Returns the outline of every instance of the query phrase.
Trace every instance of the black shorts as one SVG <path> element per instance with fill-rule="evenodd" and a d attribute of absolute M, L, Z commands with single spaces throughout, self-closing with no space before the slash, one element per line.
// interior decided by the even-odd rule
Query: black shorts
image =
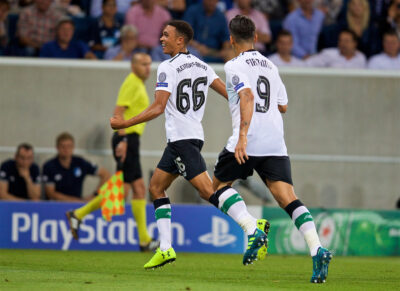
<path fill-rule="evenodd" d="M 192 179 L 198 175 L 206 171 L 206 165 L 204 160 L 200 153 L 204 142 L 200 140 L 194 139 L 188 139 L 168 143 L 165 149 L 162 157 L 160 161 L 156 167 L 168 173 L 175 174 L 179 174 L 183 176 L 188 181 Z"/>
<path fill-rule="evenodd" d="M 216 178 L 222 182 L 226 182 L 233 181 L 237 179 L 245 179 L 248 177 L 253 175 L 253 171 L 256 170 L 256 171 L 265 184 L 266 179 L 274 181 L 282 181 L 293 185 L 291 174 L 291 168 L 289 156 L 249 156 L 249 160 L 246 161 L 245 164 L 239 165 L 235 158 L 234 154 L 225 149 L 219 154 L 217 162 L 215 166 L 214 174 Z"/>
<path fill-rule="evenodd" d="M 140 145 L 139 134 L 133 133 L 126 135 L 127 139 L 127 152 L 125 160 L 122 166 L 122 168 L 124 175 L 124 182 L 130 183 L 142 177 L 142 172 L 141 168 L 139 152 Z M 115 150 L 118 144 L 123 138 L 123 136 L 119 136 L 116 131 L 112 137 L 112 141 L 113 155 L 115 160 L 117 161 L 117 157 L 115 155 Z M 118 165 L 117 168 L 118 171 Z"/>

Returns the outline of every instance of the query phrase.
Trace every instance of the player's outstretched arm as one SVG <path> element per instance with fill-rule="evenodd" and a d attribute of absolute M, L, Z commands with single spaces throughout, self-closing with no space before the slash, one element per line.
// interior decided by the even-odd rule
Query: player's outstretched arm
<path fill-rule="evenodd" d="M 246 152 L 247 140 L 247 135 L 254 109 L 254 96 L 252 93 L 251 89 L 247 88 L 239 91 L 240 103 L 240 124 L 239 137 L 238 142 L 235 149 L 235 157 L 239 164 L 244 164 L 248 157 Z"/>
<path fill-rule="evenodd" d="M 225 85 L 220 78 L 216 78 L 211 84 L 210 87 L 226 99 L 228 99 L 228 95 L 227 94 Z"/>
<path fill-rule="evenodd" d="M 163 113 L 165 109 L 170 93 L 162 90 L 158 90 L 155 94 L 155 99 L 153 103 L 138 115 L 128 120 L 124 120 L 121 116 L 113 116 L 110 120 L 110 124 L 113 129 L 120 129 L 127 128 L 134 125 L 149 121 L 157 117 Z"/>

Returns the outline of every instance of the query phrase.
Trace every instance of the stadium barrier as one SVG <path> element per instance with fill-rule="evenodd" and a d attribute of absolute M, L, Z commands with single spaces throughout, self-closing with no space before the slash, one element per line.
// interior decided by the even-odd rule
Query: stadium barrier
<path fill-rule="evenodd" d="M 24 202 L 0 202 L 0 248 L 13 249 L 37 249 L 139 251 L 136 225 L 128 206 L 126 215 L 114 217 L 112 222 L 107 223 L 102 218 L 99 210 L 87 216 L 81 226 L 80 241 L 73 241 L 65 215 L 66 211 L 80 206 L 80 203 L 39 202 L 34 203 Z M 323 244 L 330 249 L 337 255 L 352 255 L 387 256 L 400 255 L 400 212 L 392 211 L 376 211 L 311 209 Z M 246 239 L 240 227 L 231 219 L 212 206 L 198 205 L 172 205 L 172 216 L 173 247 L 179 252 L 238 253 L 244 253 Z M 251 213 L 261 214 L 271 222 L 271 230 L 269 236 L 269 254 L 307 254 L 308 250 L 300 233 L 284 211 L 279 208 L 265 208 L 259 207 L 251 207 Z M 148 227 L 150 235 L 157 238 L 157 230 L 152 206 L 148 205 L 147 210 Z"/>

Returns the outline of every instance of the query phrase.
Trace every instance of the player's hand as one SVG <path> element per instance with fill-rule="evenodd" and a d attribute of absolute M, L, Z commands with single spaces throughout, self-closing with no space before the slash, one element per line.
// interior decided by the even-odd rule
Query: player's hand
<path fill-rule="evenodd" d="M 246 151 L 247 141 L 247 137 L 243 136 L 240 136 L 237 144 L 235 150 L 235 157 L 237 161 L 240 165 L 243 164 L 249 159 L 247 154 Z"/>
<path fill-rule="evenodd" d="M 110 124 L 113 129 L 121 129 L 126 128 L 126 124 L 124 119 L 122 117 L 118 116 L 114 116 L 110 118 Z"/>
<path fill-rule="evenodd" d="M 127 150 L 127 143 L 126 141 L 122 141 L 120 142 L 119 142 L 115 150 L 115 155 L 120 158 L 121 162 L 123 163 L 125 161 Z"/>

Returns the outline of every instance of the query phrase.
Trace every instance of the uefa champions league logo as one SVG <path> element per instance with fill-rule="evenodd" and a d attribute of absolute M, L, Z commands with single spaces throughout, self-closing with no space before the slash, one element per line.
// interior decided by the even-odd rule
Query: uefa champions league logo
<path fill-rule="evenodd" d="M 212 228 L 210 233 L 207 233 L 199 237 L 199 241 L 202 243 L 206 244 L 210 244 L 214 246 L 215 247 L 220 247 L 225 246 L 232 243 L 236 241 L 236 237 L 233 235 L 229 234 L 229 223 L 224 219 L 217 216 L 212 216 Z"/>

